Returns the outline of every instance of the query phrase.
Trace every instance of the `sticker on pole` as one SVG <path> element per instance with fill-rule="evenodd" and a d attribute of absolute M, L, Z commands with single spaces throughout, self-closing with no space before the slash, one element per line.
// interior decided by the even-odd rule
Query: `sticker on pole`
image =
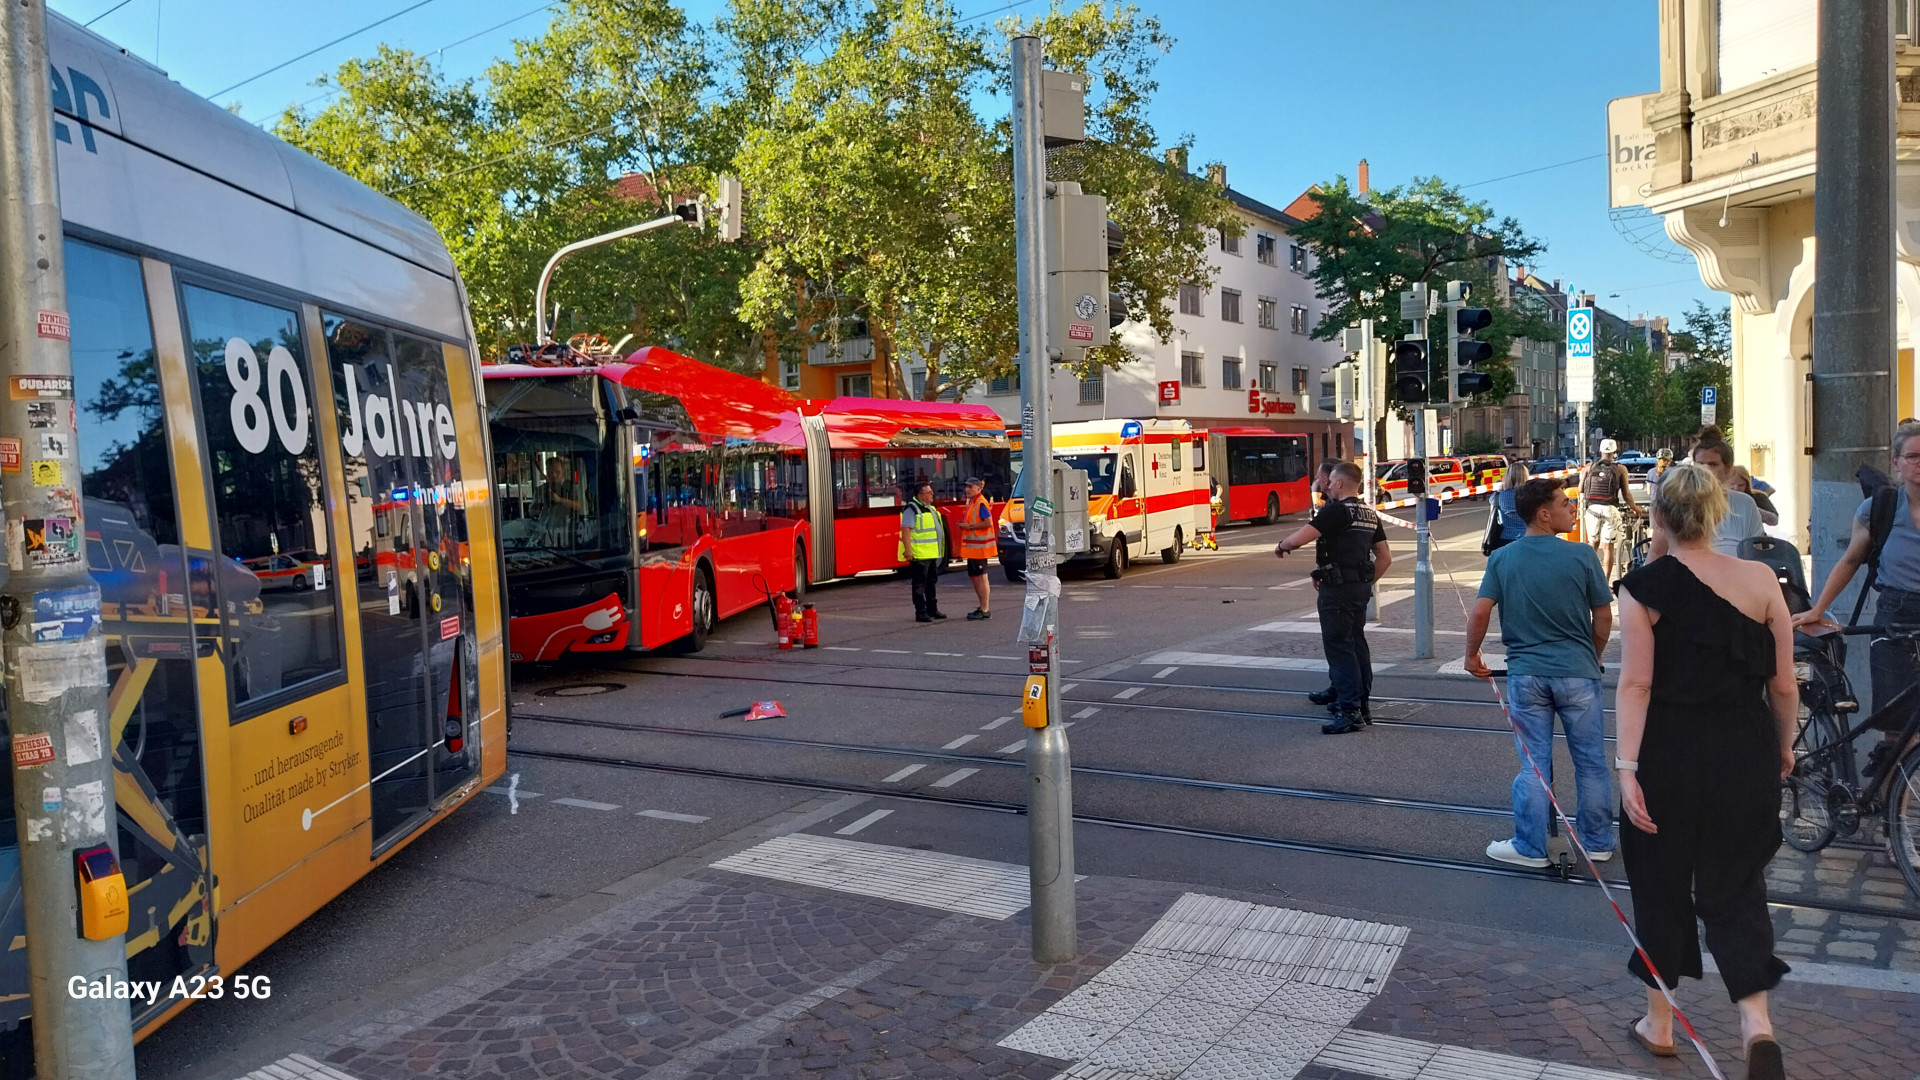
<path fill-rule="evenodd" d="M 460 618 L 456 616 L 451 616 L 441 620 L 440 629 L 441 640 L 448 640 L 458 635 L 460 631 Z"/>
<path fill-rule="evenodd" d="M 82 639 L 98 624 L 101 611 L 101 594 L 95 585 L 36 592 L 31 627 L 34 641 L 41 642 Z"/>
<path fill-rule="evenodd" d="M 73 381 L 70 375 L 17 375 L 9 377 L 9 392 L 11 401 L 72 398 Z"/>
<path fill-rule="evenodd" d="M 37 312 L 36 326 L 38 337 L 63 341 L 70 341 L 70 322 L 68 313 L 43 309 Z"/>
<path fill-rule="evenodd" d="M 1068 340 L 1073 341 L 1092 342 L 1095 338 L 1095 332 L 1092 323 L 1073 322 L 1068 325 Z"/>
<path fill-rule="evenodd" d="M 22 441 L 16 437 L 0 437 L 0 472 L 16 474 L 21 471 L 22 453 Z"/>
<path fill-rule="evenodd" d="M 51 735 L 47 733 L 23 733 L 12 736 L 13 763 L 15 768 L 33 768 L 45 766 L 54 762 L 55 756 Z"/>
<path fill-rule="evenodd" d="M 1043 497 L 1032 499 L 1032 511 L 1037 516 L 1052 516 L 1055 508 L 1053 503 L 1050 499 Z"/>

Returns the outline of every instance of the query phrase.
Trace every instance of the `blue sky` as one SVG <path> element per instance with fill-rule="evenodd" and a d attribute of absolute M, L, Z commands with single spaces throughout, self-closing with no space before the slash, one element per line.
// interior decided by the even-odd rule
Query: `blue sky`
<path fill-rule="evenodd" d="M 1150 115 L 1164 142 L 1186 132 L 1196 137 L 1195 161 L 1223 160 L 1235 189 L 1280 206 L 1316 181 L 1353 173 L 1360 157 L 1369 159 L 1374 187 L 1434 174 L 1461 185 L 1547 243 L 1541 274 L 1593 292 L 1616 313 L 1680 315 L 1696 299 L 1724 308 L 1725 298 L 1701 285 L 1691 259 L 1671 263 L 1643 253 L 1618 235 L 1606 207 L 1605 108 L 1608 99 L 1657 89 L 1657 0 L 1617 0 L 1593 6 L 1462 0 L 1443 5 L 1404 0 L 1137 0 L 1177 41 L 1158 69 L 1161 90 Z M 447 74 L 476 75 L 520 38 L 538 34 L 550 15 L 533 0 L 340 0 L 294 4 L 276 0 L 126 0 L 52 0 L 53 8 L 82 22 L 103 15 L 92 28 L 162 68 L 197 93 L 213 93 L 386 16 L 398 16 L 220 96 L 250 119 L 271 118 L 285 105 L 315 99 L 313 79 L 382 42 L 437 54 Z M 1009 0 L 955 0 L 963 14 L 999 18 Z M 711 19 L 720 0 L 686 0 L 693 17 Z M 1014 0 L 1013 12 L 1031 14 L 1046 0 Z"/>

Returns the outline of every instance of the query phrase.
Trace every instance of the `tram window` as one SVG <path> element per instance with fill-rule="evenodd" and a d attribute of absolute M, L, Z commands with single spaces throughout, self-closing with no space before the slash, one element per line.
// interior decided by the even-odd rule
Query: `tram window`
<path fill-rule="evenodd" d="M 121 813 L 120 853 L 130 886 L 150 881 L 169 865 L 168 850 L 185 862 L 197 862 L 206 834 L 199 713 L 195 688 L 192 613 L 152 337 L 140 265 L 134 258 L 69 240 L 65 247 L 69 309 L 74 319 L 72 343 L 82 494 L 89 538 L 85 554 L 92 579 L 100 587 L 109 683 L 140 686 L 118 749 L 122 767 L 142 781 L 119 794 L 165 813 Z M 164 949 L 138 952 L 129 963 L 142 972 L 173 962 Z M 188 875 L 174 874 L 171 889 L 154 883 L 147 892 L 183 895 L 193 884 Z M 165 826 L 158 835 L 144 835 L 157 823 Z"/>
<path fill-rule="evenodd" d="M 339 672 L 342 666 L 336 596 L 328 576 L 254 580 L 250 590 L 235 584 L 234 568 L 281 552 L 307 550 L 327 559 L 331 550 L 308 364 L 295 310 L 187 284 L 182 290 L 188 331 L 195 352 L 203 430 L 206 441 L 222 567 L 222 626 L 230 641 L 234 720 L 259 711 L 245 706 L 298 684 Z"/>

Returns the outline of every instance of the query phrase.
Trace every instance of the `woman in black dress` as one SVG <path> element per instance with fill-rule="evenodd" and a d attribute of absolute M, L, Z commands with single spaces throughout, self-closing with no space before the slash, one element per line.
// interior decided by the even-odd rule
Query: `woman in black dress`
<path fill-rule="evenodd" d="M 1623 661 L 1616 705 L 1618 729 L 1616 769 L 1622 791 L 1623 820 L 1620 844 L 1631 887 L 1637 934 L 1664 982 L 1674 988 L 1681 977 L 1703 977 L 1696 917 L 1740 1015 L 1750 1080 L 1773 1080 L 1785 1076 L 1768 1012 L 1767 993 L 1789 969 L 1773 952 L 1772 926 L 1766 903 L 1764 869 L 1781 842 L 1778 819 L 1779 781 L 1792 767 L 1798 695 L 1792 660 L 1790 616 L 1777 581 L 1768 566 L 1716 553 L 1710 543 L 1728 506 L 1720 483 L 1703 467 L 1681 464 L 1665 474 L 1653 500 L 1653 526 L 1667 535 L 1669 555 L 1624 577 L 1619 592 Z M 1676 1054 L 1672 1013 L 1636 952 L 1628 968 L 1649 987 L 1647 1013 L 1632 1025 L 1631 1036 L 1654 1055 Z"/>

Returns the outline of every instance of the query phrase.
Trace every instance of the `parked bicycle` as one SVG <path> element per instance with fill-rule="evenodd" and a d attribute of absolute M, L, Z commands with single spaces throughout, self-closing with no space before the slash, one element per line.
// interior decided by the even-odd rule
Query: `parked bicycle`
<path fill-rule="evenodd" d="M 1620 511 L 1615 531 L 1613 564 L 1615 569 L 1616 580 L 1645 565 L 1650 547 L 1650 535 L 1647 513 L 1628 510 L 1623 507 Z"/>
<path fill-rule="evenodd" d="M 1801 632 L 1795 634 L 1795 662 L 1801 697 L 1802 721 L 1793 746 L 1796 762 L 1792 773 L 1783 781 L 1780 811 L 1783 839 L 1799 852 L 1817 852 L 1841 837 L 1872 836 L 1874 819 L 1880 818 L 1889 854 L 1914 896 L 1920 900 L 1920 739 L 1920 686 L 1909 686 L 1851 728 L 1847 720 L 1861 709 L 1845 670 L 1845 635 L 1871 635 L 1874 641 L 1904 643 L 1920 664 L 1920 628 L 1853 626 L 1820 634 Z M 1891 753 L 1862 771 L 1854 745 L 1866 733 L 1905 718 Z"/>

